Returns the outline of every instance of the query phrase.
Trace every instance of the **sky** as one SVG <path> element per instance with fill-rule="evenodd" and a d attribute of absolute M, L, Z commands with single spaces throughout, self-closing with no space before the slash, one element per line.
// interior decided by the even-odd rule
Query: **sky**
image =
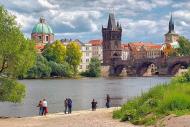
<path fill-rule="evenodd" d="M 175 25 L 175 32 L 190 39 L 190 0 L 0 0 L 0 5 L 2 5 L 12 14 L 16 16 L 16 20 L 19 25 L 21 25 L 21 29 L 24 33 L 26 37 L 30 38 L 32 30 L 35 24 L 39 22 L 39 19 L 42 15 L 46 20 L 46 21 L 52 28 L 55 34 L 55 39 L 62 39 L 66 38 L 70 39 L 79 39 L 84 42 L 94 39 L 102 39 L 102 34 L 101 32 L 102 24 L 105 28 L 107 25 L 108 17 L 109 13 L 114 13 L 116 20 L 120 22 L 123 30 L 122 35 L 122 42 L 124 43 L 141 41 L 144 42 L 163 43 L 164 39 L 164 34 L 168 32 L 168 23 L 172 12 Z"/>

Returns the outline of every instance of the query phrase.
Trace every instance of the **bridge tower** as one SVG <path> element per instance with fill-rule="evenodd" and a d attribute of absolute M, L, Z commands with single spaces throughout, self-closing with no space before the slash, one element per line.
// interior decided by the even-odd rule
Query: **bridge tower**
<path fill-rule="evenodd" d="M 122 52 L 121 45 L 122 29 L 121 24 L 120 25 L 118 21 L 116 25 L 116 23 L 114 15 L 114 13 L 110 13 L 109 16 L 107 28 L 104 28 L 102 25 L 102 29 L 103 45 L 103 64 L 106 65 L 112 65 L 112 64 L 114 60 L 121 60 L 121 56 Z"/>

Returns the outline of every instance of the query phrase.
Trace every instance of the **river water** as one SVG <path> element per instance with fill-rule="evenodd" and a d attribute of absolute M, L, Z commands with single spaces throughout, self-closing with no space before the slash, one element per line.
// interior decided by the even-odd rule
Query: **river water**
<path fill-rule="evenodd" d="M 61 112 L 65 111 L 64 110 L 64 99 L 67 97 L 71 98 L 73 102 L 73 110 L 82 110 L 91 108 L 91 102 L 93 98 L 98 101 L 98 108 L 105 107 L 105 102 L 106 94 L 109 94 L 111 98 L 111 106 L 119 106 L 128 100 L 135 96 L 137 96 L 146 91 L 150 88 L 160 83 L 164 83 L 169 81 L 171 79 L 168 77 L 129 77 L 127 78 L 115 78 L 109 79 L 103 78 L 99 78 L 91 79 L 93 78 L 77 79 L 68 79 L 34 80 L 21 80 L 20 82 L 25 83 L 27 91 L 26 92 L 26 96 L 22 103 L 18 104 L 5 102 L 0 102 L 0 116 L 14 116 L 18 117 L 29 116 L 33 116 L 38 115 L 38 108 L 36 107 L 40 99 L 46 98 L 48 102 L 49 113 Z"/>

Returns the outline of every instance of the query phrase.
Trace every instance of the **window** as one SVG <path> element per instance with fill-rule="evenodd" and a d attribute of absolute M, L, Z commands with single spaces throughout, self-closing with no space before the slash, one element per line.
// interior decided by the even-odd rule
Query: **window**
<path fill-rule="evenodd" d="M 89 62 L 89 59 L 86 59 L 86 62 Z"/>
<path fill-rule="evenodd" d="M 38 39 L 41 40 L 42 40 L 42 36 L 38 36 Z"/>
<path fill-rule="evenodd" d="M 89 67 L 89 65 L 86 65 L 87 70 Z"/>
<path fill-rule="evenodd" d="M 89 50 L 89 47 L 86 47 L 86 50 Z"/>
<path fill-rule="evenodd" d="M 87 51 L 86 56 L 89 56 L 89 53 Z"/>
<path fill-rule="evenodd" d="M 82 65 L 80 65 L 80 69 L 82 69 Z"/>
<path fill-rule="evenodd" d="M 49 37 L 47 35 L 46 37 L 46 41 L 49 41 Z"/>

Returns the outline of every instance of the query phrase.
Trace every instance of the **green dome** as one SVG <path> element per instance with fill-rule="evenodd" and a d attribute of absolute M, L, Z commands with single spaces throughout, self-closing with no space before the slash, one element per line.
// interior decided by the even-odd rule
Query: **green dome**
<path fill-rule="evenodd" d="M 40 23 L 36 24 L 33 29 L 32 32 L 33 33 L 42 33 L 49 34 L 53 34 L 53 32 L 51 28 L 48 24 L 45 23 L 45 19 L 40 18 Z"/>

